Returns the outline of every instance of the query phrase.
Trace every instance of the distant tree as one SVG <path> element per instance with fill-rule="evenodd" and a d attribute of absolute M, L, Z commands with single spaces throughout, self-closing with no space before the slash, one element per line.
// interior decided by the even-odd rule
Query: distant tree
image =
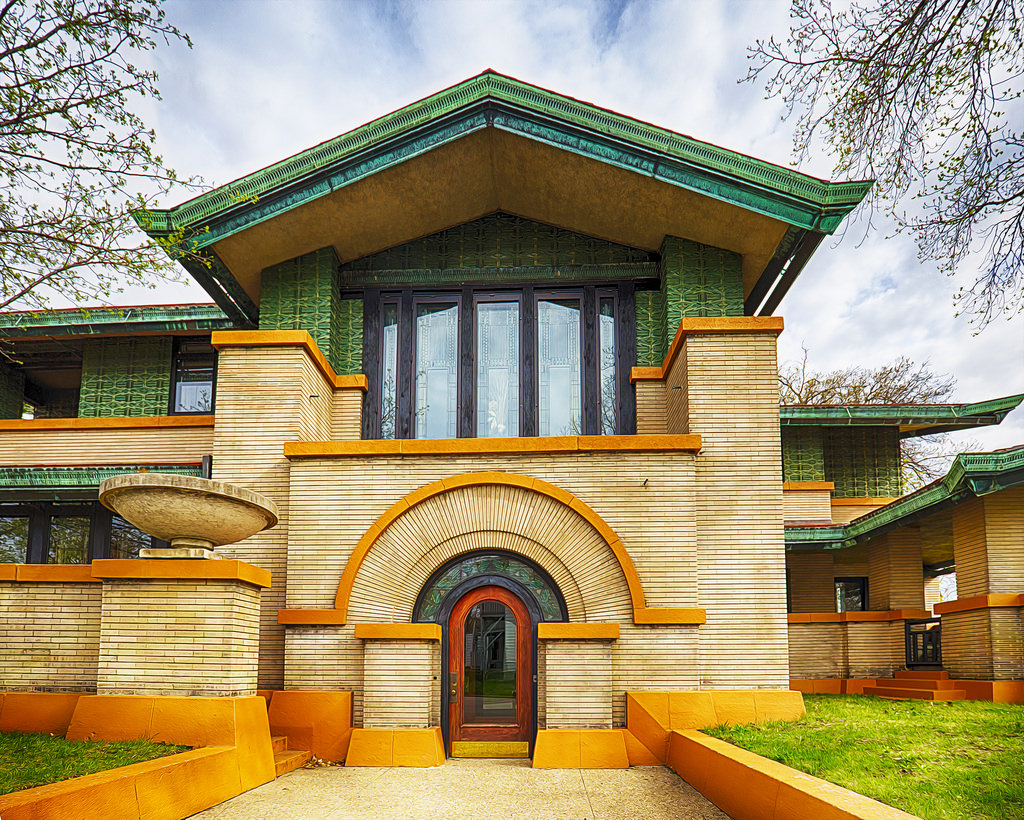
<path fill-rule="evenodd" d="M 852 367 L 824 372 L 814 370 L 808 366 L 808 350 L 804 349 L 801 361 L 785 364 L 779 371 L 780 404 L 832 405 L 859 404 L 923 404 L 948 402 L 952 398 L 957 381 L 951 375 L 932 372 L 928 363 L 918 364 L 905 357 L 877 368 Z M 901 477 L 905 492 L 915 489 L 944 475 L 952 459 L 959 453 L 976 448 L 975 442 L 953 442 L 948 433 L 901 440 Z"/>
<path fill-rule="evenodd" d="M 188 37 L 166 21 L 158 0 L 0 0 L 0 306 L 44 307 L 55 293 L 75 300 L 102 299 L 130 284 L 150 284 L 160 275 L 176 277 L 174 263 L 136 229 L 129 212 L 150 207 L 156 199 L 182 183 L 154 152 L 155 135 L 130 108 L 142 98 L 159 98 L 156 73 L 134 64 L 140 53 L 177 39 L 191 45 Z"/>
<path fill-rule="evenodd" d="M 791 0 L 791 33 L 784 43 L 758 40 L 751 50 L 747 80 L 763 79 L 767 98 L 783 97 L 788 115 L 797 114 L 795 148 L 800 158 L 819 137 L 835 159 L 836 173 L 876 179 L 868 207 L 881 207 L 917 239 L 920 255 L 952 274 L 976 251 L 985 254 L 975 282 L 957 294 L 957 305 L 980 316 L 982 325 L 1001 313 L 1012 314 L 1024 308 L 1024 42 L 1021 0 L 856 0 L 835 11 L 830 0 Z M 902 210 L 907 196 L 911 197 L 911 213 Z"/>

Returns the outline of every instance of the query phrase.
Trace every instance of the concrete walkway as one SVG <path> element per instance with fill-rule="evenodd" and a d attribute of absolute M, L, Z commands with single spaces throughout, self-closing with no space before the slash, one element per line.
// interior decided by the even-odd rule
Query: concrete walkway
<path fill-rule="evenodd" d="M 730 820 L 727 816 L 666 767 L 647 767 L 618 770 L 534 770 L 527 760 L 483 760 L 449 759 L 444 766 L 430 769 L 396 768 L 348 768 L 337 766 L 298 770 L 194 816 L 195 820 L 381 820 L 392 817 L 407 820 L 455 820 L 462 817 L 480 820 Z"/>

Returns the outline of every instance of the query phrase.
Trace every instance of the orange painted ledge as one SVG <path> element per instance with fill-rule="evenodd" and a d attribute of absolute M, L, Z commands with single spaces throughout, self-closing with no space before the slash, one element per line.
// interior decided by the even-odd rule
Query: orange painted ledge
<path fill-rule="evenodd" d="M 532 761 L 532 768 L 554 769 L 559 768 L 608 769 L 629 768 L 629 760 L 624 735 L 621 729 L 592 729 L 586 730 L 542 729 L 537 732 Z"/>
<path fill-rule="evenodd" d="M 267 588 L 271 586 L 271 574 L 268 570 L 237 560 L 113 559 L 95 560 L 91 565 L 93 575 L 100 579 L 169 579 L 192 580 L 236 580 Z"/>
<path fill-rule="evenodd" d="M 86 564 L 82 565 L 78 564 L 65 565 L 55 564 L 0 564 L 0 581 L 28 583 L 98 583 L 102 580 L 93 576 L 91 565 Z"/>
<path fill-rule="evenodd" d="M 214 427 L 215 415 L 192 415 L 190 416 L 152 416 L 50 419 L 17 419 L 0 421 L 0 431 L 67 430 L 75 429 L 80 430 L 99 429 L 103 430 L 124 429 L 169 428 L 187 428 Z"/>
<path fill-rule="evenodd" d="M 441 625 L 434 623 L 356 623 L 355 628 L 355 638 L 363 640 L 388 641 L 440 641 L 442 636 Z"/>
<path fill-rule="evenodd" d="M 840 613 L 788 613 L 787 618 L 788 623 L 844 623 L 867 622 L 883 622 L 899 620 L 931 618 L 931 614 L 928 610 L 906 609 L 884 611 L 860 611 Z"/>
<path fill-rule="evenodd" d="M 706 623 L 707 619 L 706 608 L 690 608 L 644 607 L 642 608 L 634 608 L 633 619 L 635 624 L 650 625 L 701 625 Z"/>
<path fill-rule="evenodd" d="M 569 507 L 594 527 L 611 550 L 624 575 L 634 609 L 645 609 L 643 589 L 635 566 L 624 545 L 610 526 L 588 505 L 572 493 L 542 480 L 518 474 L 493 471 L 482 471 L 453 476 L 436 481 L 417 489 L 395 503 L 372 524 L 357 544 L 346 564 L 336 592 L 335 608 L 347 616 L 349 599 L 360 567 L 371 549 L 387 528 L 408 510 L 428 499 L 459 487 L 495 485 L 519 487 L 545 495 Z"/>
<path fill-rule="evenodd" d="M 939 615 L 991 608 L 1024 606 L 1024 594 L 990 594 L 934 604 L 933 611 Z"/>
<path fill-rule="evenodd" d="M 538 623 L 537 628 L 537 640 L 601 641 L 612 641 L 620 638 L 620 624 L 614 623 L 592 622 L 594 623 Z"/>
<path fill-rule="evenodd" d="M 336 609 L 280 609 L 278 613 L 278 624 L 285 625 L 345 625 L 345 613 Z"/>
<path fill-rule="evenodd" d="M 786 492 L 823 491 L 830 491 L 834 489 L 834 482 L 818 481 L 812 482 L 783 482 L 782 488 Z"/>
<path fill-rule="evenodd" d="M 283 330 L 279 331 L 214 331 L 211 335 L 211 344 L 218 349 L 230 347 L 302 347 L 325 379 L 336 389 L 359 389 L 365 392 L 368 388 L 368 380 L 364 374 L 338 375 L 327 360 L 310 334 L 304 330 Z"/>
<path fill-rule="evenodd" d="M 689 335 L 769 333 L 776 336 L 780 334 L 784 328 L 783 317 L 754 317 L 740 316 L 738 317 L 688 317 L 682 319 L 663 363 L 661 367 L 635 367 L 631 369 L 630 376 L 631 382 L 654 379 L 664 379 L 682 346 L 684 339 Z"/>
<path fill-rule="evenodd" d="M 398 455 L 407 456 L 452 455 L 488 455 L 572 452 L 699 452 L 702 446 L 700 435 L 631 435 L 627 436 L 582 436 L 548 437 L 374 440 L 344 441 L 314 441 L 284 442 L 284 457 L 291 459 Z"/>
<path fill-rule="evenodd" d="M 440 727 L 425 728 L 358 728 L 353 730 L 345 762 L 345 766 L 384 767 L 433 767 L 443 765 L 446 759 Z"/>

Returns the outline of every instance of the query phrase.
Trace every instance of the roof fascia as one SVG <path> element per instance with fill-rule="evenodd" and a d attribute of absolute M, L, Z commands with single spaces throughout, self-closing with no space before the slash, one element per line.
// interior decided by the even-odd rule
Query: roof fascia
<path fill-rule="evenodd" d="M 197 332 L 234 329 L 236 325 L 216 306 L 159 307 L 155 306 L 127 306 L 53 311 L 49 312 L 40 311 L 0 314 L 0 337 L 26 339 L 59 336 L 124 334 L 129 333 L 156 333 Z"/>

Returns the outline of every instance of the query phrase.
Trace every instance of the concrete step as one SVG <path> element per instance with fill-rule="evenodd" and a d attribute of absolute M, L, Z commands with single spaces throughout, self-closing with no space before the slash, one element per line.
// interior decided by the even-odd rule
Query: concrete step
<path fill-rule="evenodd" d="M 875 685 L 883 687 L 892 686 L 899 688 L 934 690 L 953 690 L 957 688 L 957 682 L 946 679 L 899 678 L 891 679 L 876 679 Z"/>
<path fill-rule="evenodd" d="M 895 678 L 900 679 L 933 680 L 948 680 L 948 671 L 935 669 L 937 670 L 899 670 L 894 673 Z"/>
<path fill-rule="evenodd" d="M 294 770 L 302 766 L 312 758 L 312 751 L 305 751 L 289 750 L 287 751 L 277 752 L 274 757 L 276 776 L 281 776 L 281 775 Z"/>
<path fill-rule="evenodd" d="M 276 736 L 272 738 L 272 749 L 275 754 L 286 751 L 288 748 L 288 738 L 284 736 Z"/>
<path fill-rule="evenodd" d="M 964 700 L 967 694 L 962 690 L 941 690 L 902 688 L 894 686 L 864 687 L 863 694 L 896 699 L 915 699 L 939 702 Z"/>

